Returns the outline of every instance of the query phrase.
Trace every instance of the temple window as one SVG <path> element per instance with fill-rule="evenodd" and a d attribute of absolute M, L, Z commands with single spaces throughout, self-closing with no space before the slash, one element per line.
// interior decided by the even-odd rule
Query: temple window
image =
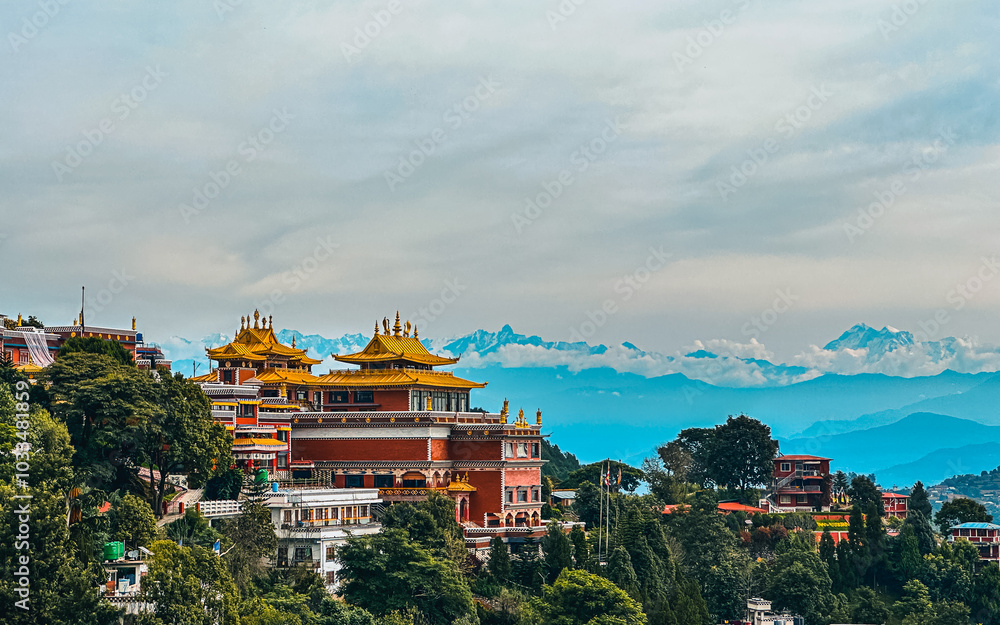
<path fill-rule="evenodd" d="M 374 403 L 373 391 L 355 391 L 355 403 Z"/>
<path fill-rule="evenodd" d="M 540 456 L 540 445 L 537 443 L 533 443 L 532 446 L 532 457 L 537 458 Z"/>
<path fill-rule="evenodd" d="M 394 475 L 374 475 L 374 486 L 377 488 L 392 488 L 394 485 Z"/>
<path fill-rule="evenodd" d="M 331 544 L 326 546 L 326 559 L 331 560 L 335 559 L 335 546 Z"/>
<path fill-rule="evenodd" d="M 514 457 L 514 443 L 505 443 L 505 456 L 509 458 Z"/>
<path fill-rule="evenodd" d="M 527 496 L 528 494 L 526 490 L 519 490 L 517 494 L 517 499 L 518 503 L 527 502 Z"/>
<path fill-rule="evenodd" d="M 329 403 L 349 403 L 349 397 L 347 391 L 332 391 L 328 393 L 329 399 Z"/>
<path fill-rule="evenodd" d="M 528 457 L 528 448 L 527 443 L 519 443 L 517 446 L 517 457 L 524 458 Z"/>
<path fill-rule="evenodd" d="M 345 488 L 363 488 L 363 475 L 345 475 Z"/>

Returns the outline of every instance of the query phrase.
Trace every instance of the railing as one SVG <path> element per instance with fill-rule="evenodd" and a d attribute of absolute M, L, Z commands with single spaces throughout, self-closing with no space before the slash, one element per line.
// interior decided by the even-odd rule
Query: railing
<path fill-rule="evenodd" d="M 241 511 L 241 502 L 236 500 L 217 500 L 213 501 L 196 502 L 196 506 L 199 512 L 205 517 L 228 516 L 238 515 Z"/>

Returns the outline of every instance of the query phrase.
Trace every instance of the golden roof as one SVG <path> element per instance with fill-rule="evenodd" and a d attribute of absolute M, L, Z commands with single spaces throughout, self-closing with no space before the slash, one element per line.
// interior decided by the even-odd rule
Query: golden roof
<path fill-rule="evenodd" d="M 471 485 L 468 480 L 468 473 L 464 477 L 458 476 L 455 480 L 451 481 L 447 487 L 447 491 L 452 492 L 476 492 L 477 488 Z"/>
<path fill-rule="evenodd" d="M 308 357 L 305 350 L 287 346 L 279 342 L 273 331 L 273 321 L 271 317 L 264 318 L 261 325 L 259 312 L 255 310 L 251 327 L 249 317 L 241 317 L 241 327 L 233 341 L 223 346 L 211 349 L 205 349 L 210 359 L 221 361 L 241 359 L 257 363 L 267 361 L 269 357 L 286 358 L 290 361 L 307 365 L 319 364 L 323 361 Z"/>
<path fill-rule="evenodd" d="M 44 368 L 34 363 L 29 360 L 29 362 L 22 364 L 17 365 L 15 368 L 23 373 L 30 374 L 41 372 Z"/>
<path fill-rule="evenodd" d="M 389 330 L 388 319 L 383 320 L 384 333 L 379 333 L 378 323 L 375 324 L 375 334 L 365 349 L 357 353 L 343 356 L 332 354 L 336 360 L 347 363 L 356 364 L 376 363 L 402 360 L 418 364 L 434 366 L 454 364 L 458 362 L 460 358 L 450 358 L 438 356 L 430 353 L 418 338 L 416 327 L 413 327 L 413 336 L 410 335 L 411 324 L 407 320 L 405 329 L 401 326 L 398 310 L 395 323 L 391 335 Z"/>
<path fill-rule="evenodd" d="M 189 381 L 197 383 L 212 382 L 218 382 L 218 371 L 210 371 L 210 372 L 199 376 L 188 378 Z"/>
<path fill-rule="evenodd" d="M 269 368 L 258 372 L 254 377 L 262 383 L 288 383 L 304 385 L 319 383 L 320 378 L 306 371 L 287 369 L 281 369 Z"/>
<path fill-rule="evenodd" d="M 232 447 L 243 446 L 250 446 L 254 445 L 263 446 L 285 446 L 288 444 L 283 441 L 271 438 L 237 438 L 233 440 Z"/>
<path fill-rule="evenodd" d="M 405 369 L 369 369 L 365 370 L 333 371 L 320 377 L 316 381 L 324 386 L 361 388 L 379 386 L 425 386 L 443 388 L 456 388 L 460 389 L 485 388 L 487 384 L 466 380 L 455 376 L 449 372 L 439 372 L 427 370 Z"/>

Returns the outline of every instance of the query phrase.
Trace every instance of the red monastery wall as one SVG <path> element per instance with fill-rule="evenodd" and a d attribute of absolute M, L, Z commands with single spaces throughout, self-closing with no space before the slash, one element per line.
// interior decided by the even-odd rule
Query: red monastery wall
<path fill-rule="evenodd" d="M 529 469 L 507 469 L 505 482 L 507 487 L 516 486 L 536 486 L 540 484 L 540 469 L 535 468 Z"/>
<path fill-rule="evenodd" d="M 473 441 L 453 440 L 449 442 L 449 456 L 451 460 L 466 461 L 478 460 L 497 461 L 502 460 L 502 443 L 499 441 Z"/>
<path fill-rule="evenodd" d="M 468 471 L 469 483 L 477 488 L 477 492 L 472 494 L 470 501 L 470 520 L 478 524 L 483 524 L 485 513 L 495 513 L 499 514 L 502 507 L 502 492 L 501 471 Z"/>
<path fill-rule="evenodd" d="M 388 459 L 399 460 L 427 460 L 427 439 L 411 439 L 407 440 L 393 439 L 364 440 L 350 439 L 323 440 L 309 439 L 292 439 L 292 460 L 304 459 L 318 461 L 345 461 L 384 460 Z"/>

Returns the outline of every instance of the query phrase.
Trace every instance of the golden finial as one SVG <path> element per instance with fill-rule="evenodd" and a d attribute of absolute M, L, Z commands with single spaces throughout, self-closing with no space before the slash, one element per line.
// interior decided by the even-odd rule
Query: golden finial
<path fill-rule="evenodd" d="M 503 401 L 503 406 L 501 412 L 502 415 L 506 416 L 509 412 L 509 401 L 505 398 Z"/>
<path fill-rule="evenodd" d="M 517 425 L 521 426 L 525 424 L 525 421 L 523 408 L 520 408 L 518 414 Z"/>
<path fill-rule="evenodd" d="M 267 318 L 266 316 L 262 318 L 261 323 L 261 327 L 262 329 L 266 329 L 267 327 Z"/>
<path fill-rule="evenodd" d="M 241 316 L 241 322 L 240 331 L 244 330 L 246 318 L 243 316 Z"/>
<path fill-rule="evenodd" d="M 415 339 L 419 339 L 417 328 L 416 324 L 415 326 L 414 324 L 413 331 L 413 336 Z"/>
<path fill-rule="evenodd" d="M 379 325 L 377 320 L 376 320 L 374 328 L 374 333 L 376 336 L 379 335 Z"/>
<path fill-rule="evenodd" d="M 18 314 L 17 325 L 18 327 L 22 326 L 22 316 L 20 313 Z"/>
<path fill-rule="evenodd" d="M 136 329 L 136 319 L 133 315 L 132 322 L 132 330 L 135 331 Z"/>
<path fill-rule="evenodd" d="M 293 335 L 292 340 L 291 347 L 294 348 L 296 347 L 296 337 L 297 336 Z"/>
<path fill-rule="evenodd" d="M 542 425 L 542 412 L 539 408 L 536 413 L 536 424 L 540 426 Z"/>
<path fill-rule="evenodd" d="M 393 336 L 397 337 L 401 336 L 401 331 L 402 329 L 400 321 L 400 315 L 397 309 L 395 321 L 393 328 Z"/>
<path fill-rule="evenodd" d="M 269 315 L 268 318 L 268 323 L 269 329 L 270 327 L 273 332 L 273 315 Z"/>
<path fill-rule="evenodd" d="M 409 337 L 411 332 L 412 327 L 411 322 L 407 320 L 405 323 L 404 327 L 403 336 L 405 337 Z"/>
<path fill-rule="evenodd" d="M 383 330 L 384 330 L 383 334 L 387 336 L 390 334 L 389 327 L 389 321 L 387 317 L 384 317 L 383 322 Z"/>
<path fill-rule="evenodd" d="M 254 329 L 260 329 L 259 321 L 260 317 L 259 311 L 255 309 L 253 317 L 254 319 Z"/>
<path fill-rule="evenodd" d="M 432 403 L 432 398 L 433 397 L 429 396 L 426 399 L 426 410 L 428 411 L 432 411 L 433 404 Z"/>
<path fill-rule="evenodd" d="M 79 325 L 79 318 L 78 316 L 74 318 L 73 325 L 75 326 Z"/>

